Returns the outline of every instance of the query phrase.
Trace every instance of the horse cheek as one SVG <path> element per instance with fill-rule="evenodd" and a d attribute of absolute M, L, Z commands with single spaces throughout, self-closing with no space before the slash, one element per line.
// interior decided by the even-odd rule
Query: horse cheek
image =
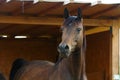
<path fill-rule="evenodd" d="M 79 38 L 78 42 L 78 45 L 81 46 L 82 46 L 83 40 L 83 33 L 81 31 L 78 37 L 79 37 L 78 40 Z"/>

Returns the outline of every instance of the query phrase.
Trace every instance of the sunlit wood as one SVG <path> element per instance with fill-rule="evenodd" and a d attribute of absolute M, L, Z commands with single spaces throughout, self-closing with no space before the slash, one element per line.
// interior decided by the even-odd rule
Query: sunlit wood
<path fill-rule="evenodd" d="M 112 44 L 112 76 L 117 75 L 115 74 L 119 74 L 119 32 L 120 22 L 119 24 L 120 20 L 115 20 L 114 23 L 113 27 L 113 31 Z"/>
<path fill-rule="evenodd" d="M 87 35 L 89 35 L 102 32 L 110 30 L 110 27 L 97 27 L 93 28 L 89 30 L 88 30 L 84 33 Z"/>
<path fill-rule="evenodd" d="M 0 16 L 0 23 L 16 24 L 26 24 L 41 25 L 60 25 L 58 26 L 62 25 L 64 19 L 62 18 L 56 18 L 42 17 L 30 17 L 16 16 L 12 17 L 14 16 Z M 83 22 L 84 20 L 83 25 L 86 26 L 107 26 L 105 27 L 109 26 L 112 26 L 113 25 L 113 21 L 111 20 L 97 19 L 84 19 Z"/>

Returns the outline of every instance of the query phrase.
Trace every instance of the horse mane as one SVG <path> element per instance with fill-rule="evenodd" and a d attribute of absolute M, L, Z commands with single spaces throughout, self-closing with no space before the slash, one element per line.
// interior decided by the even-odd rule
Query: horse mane
<path fill-rule="evenodd" d="M 87 48 L 86 42 L 86 38 L 85 31 L 85 27 L 83 27 L 83 48 L 85 52 L 86 50 L 86 46 Z"/>
<path fill-rule="evenodd" d="M 13 63 L 12 66 L 9 77 L 9 80 L 14 80 L 15 75 L 19 69 L 27 63 L 28 62 L 23 59 L 19 58 L 20 59 L 16 59 Z"/>

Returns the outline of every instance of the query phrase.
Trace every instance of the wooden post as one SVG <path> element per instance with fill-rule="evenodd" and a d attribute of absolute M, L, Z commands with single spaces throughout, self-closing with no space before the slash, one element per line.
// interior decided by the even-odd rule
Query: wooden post
<path fill-rule="evenodd" d="M 119 68 L 118 66 L 119 70 L 119 79 L 120 77 L 120 19 L 118 20 L 119 32 L 119 60 L 118 58 L 119 62 L 119 66 L 118 64 Z"/>
<path fill-rule="evenodd" d="M 118 75 L 119 71 L 119 26 L 120 28 L 119 20 L 115 20 L 113 21 L 113 25 L 112 36 L 113 34 L 112 41 L 112 80 L 114 80 L 114 76 L 117 75 Z"/>

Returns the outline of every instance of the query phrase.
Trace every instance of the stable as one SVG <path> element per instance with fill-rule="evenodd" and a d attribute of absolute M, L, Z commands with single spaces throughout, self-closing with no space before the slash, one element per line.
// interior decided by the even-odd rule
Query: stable
<path fill-rule="evenodd" d="M 56 62 L 56 60 L 58 56 L 57 47 L 61 39 L 61 35 L 60 28 L 64 19 L 63 14 L 64 8 L 68 8 L 72 16 L 77 14 L 76 12 L 78 8 L 82 8 L 84 26 L 86 31 L 85 30 L 87 40 L 86 61 L 86 69 L 88 80 L 116 80 L 116 75 L 117 77 L 120 72 L 119 71 L 119 60 L 120 56 L 119 47 L 119 39 L 120 33 L 119 35 L 120 19 L 120 4 L 103 4 L 99 2 L 95 2 L 97 3 L 93 5 L 90 4 L 92 3 L 87 3 L 75 2 L 74 0 L 70 0 L 70 2 L 57 1 L 51 0 L 52 1 L 46 0 L 41 0 L 33 4 L 33 1 L 14 1 L 16 0 L 6 2 L 6 0 L 2 0 L 0 3 L 1 3 L 0 8 L 0 55 L 0 72 L 2 72 L 8 80 L 11 67 L 14 60 L 18 58 L 23 58 L 29 61 L 34 60 L 48 60 L 54 62 Z"/>

